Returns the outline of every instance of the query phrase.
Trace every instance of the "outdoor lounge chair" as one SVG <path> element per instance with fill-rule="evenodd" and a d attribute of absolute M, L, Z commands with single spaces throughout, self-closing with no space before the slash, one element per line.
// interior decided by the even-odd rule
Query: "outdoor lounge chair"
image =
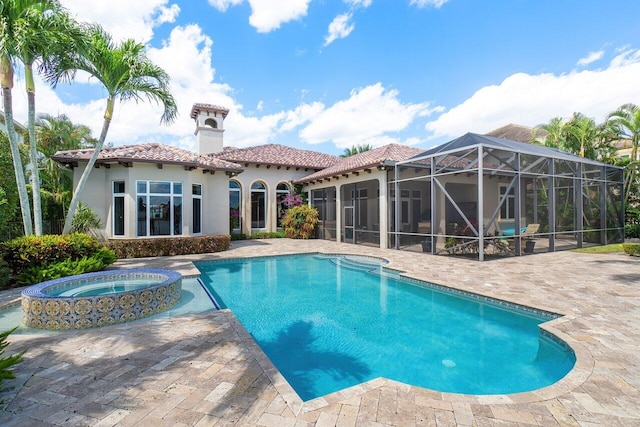
<path fill-rule="evenodd" d="M 521 250 L 528 253 L 532 253 L 535 244 L 532 235 L 538 232 L 540 228 L 540 224 L 528 224 L 526 228 L 522 228 L 520 233 L 521 241 Z M 515 250 L 515 239 L 512 239 L 509 243 L 512 250 Z"/>

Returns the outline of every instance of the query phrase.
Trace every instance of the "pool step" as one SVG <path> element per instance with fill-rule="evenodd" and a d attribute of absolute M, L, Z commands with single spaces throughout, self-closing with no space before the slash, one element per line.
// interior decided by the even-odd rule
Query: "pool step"
<path fill-rule="evenodd" d="M 364 262 L 360 259 L 355 259 L 344 256 L 336 258 L 332 257 L 328 259 L 331 263 L 340 267 L 347 268 L 353 270 L 366 272 L 383 277 L 394 278 L 399 278 L 399 274 L 396 272 L 385 270 L 381 264 L 376 262 Z"/>

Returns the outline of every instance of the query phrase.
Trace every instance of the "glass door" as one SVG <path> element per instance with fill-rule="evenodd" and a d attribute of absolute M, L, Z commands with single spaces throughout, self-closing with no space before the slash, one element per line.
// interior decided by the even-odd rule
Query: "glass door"
<path fill-rule="evenodd" d="M 355 243 L 354 223 L 355 223 L 354 206 L 345 206 L 343 209 L 343 216 L 344 242 L 349 243 Z"/>

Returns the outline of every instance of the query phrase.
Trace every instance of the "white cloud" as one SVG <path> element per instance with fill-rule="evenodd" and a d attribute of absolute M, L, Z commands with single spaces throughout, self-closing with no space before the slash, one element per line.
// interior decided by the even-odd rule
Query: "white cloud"
<path fill-rule="evenodd" d="M 224 12 L 231 6 L 239 5 L 244 1 L 242 0 L 208 0 L 209 4 L 215 8 L 222 12 Z"/>
<path fill-rule="evenodd" d="M 311 120 L 324 110 L 325 106 L 320 102 L 314 102 L 310 104 L 302 104 L 292 111 L 287 112 L 280 127 L 280 131 L 283 132 L 289 131 Z"/>
<path fill-rule="evenodd" d="M 349 22 L 352 17 L 352 13 L 345 13 L 335 17 L 333 21 L 329 24 L 327 37 L 326 35 L 325 39 L 324 46 L 327 46 L 335 40 L 345 38 L 354 30 L 355 26 L 354 24 L 350 24 Z"/>
<path fill-rule="evenodd" d="M 306 142 L 313 144 L 332 142 L 339 148 L 346 148 L 358 144 L 369 144 L 377 146 L 392 142 L 402 142 L 388 134 L 405 130 L 417 117 L 428 115 L 435 111 L 439 111 L 438 107 L 430 108 L 429 103 L 403 104 L 398 98 L 399 93 L 395 90 L 386 90 L 380 82 L 376 84 L 352 91 L 348 99 L 337 102 L 330 107 L 318 112 L 310 119 L 310 123 L 300 131 L 300 137 Z"/>
<path fill-rule="evenodd" d="M 372 0 L 343 0 L 352 7 L 360 7 L 365 8 L 369 7 L 372 3 Z"/>
<path fill-rule="evenodd" d="M 62 0 L 62 4 L 80 21 L 99 22 L 117 40 L 132 38 L 139 42 L 145 43 L 151 40 L 154 28 L 166 22 L 174 22 L 180 11 L 179 5 L 175 4 L 167 6 L 168 0 L 121 0 L 99 1 L 73 0 Z"/>
<path fill-rule="evenodd" d="M 247 0 L 251 8 L 252 12 L 249 18 L 249 22 L 259 33 L 267 33 L 277 29 L 283 24 L 300 18 L 306 16 L 309 4 L 311 0 L 279 0 L 276 2 L 272 0 Z M 245 0 L 208 0 L 209 4 L 221 12 L 225 12 L 230 6 L 235 6 L 241 4 Z"/>
<path fill-rule="evenodd" d="M 514 123 L 531 126 L 547 123 L 551 118 L 557 116 L 568 117 L 574 112 L 580 112 L 600 122 L 609 113 L 623 104 L 631 102 L 637 103 L 640 98 L 640 87 L 637 83 L 637 77 L 640 73 L 640 51 L 627 49 L 613 59 L 608 68 L 600 70 L 586 70 L 558 75 L 547 73 L 535 75 L 519 73 L 510 76 L 498 85 L 484 87 L 476 92 L 467 100 L 451 109 L 426 125 L 426 129 L 433 133 L 433 137 L 456 137 L 468 132 L 484 133 L 509 123 Z"/>
<path fill-rule="evenodd" d="M 177 4 L 173 4 L 167 8 L 162 8 L 159 15 L 156 19 L 156 23 L 159 25 L 165 23 L 171 23 L 175 22 L 175 21 L 178 16 L 180 12 L 180 8 Z"/>
<path fill-rule="evenodd" d="M 614 57 L 610 63 L 610 67 L 620 67 L 628 65 L 635 63 L 640 62 L 640 50 L 635 50 L 626 47 L 618 50 L 618 55 Z"/>
<path fill-rule="evenodd" d="M 311 0 L 279 0 L 275 2 L 271 0 L 248 0 L 252 10 L 249 20 L 250 25 L 256 28 L 258 32 L 269 32 L 278 29 L 283 24 L 300 18 L 306 16 L 309 4 Z"/>
<path fill-rule="evenodd" d="M 577 63 L 577 65 L 581 66 L 585 66 L 597 61 L 601 59 L 604 55 L 604 50 L 599 50 L 601 51 L 591 52 L 585 57 L 580 59 Z"/>
<path fill-rule="evenodd" d="M 361 8 L 367 8 L 372 4 L 372 0 L 345 0 L 343 1 L 349 5 L 349 11 L 339 15 L 337 15 L 329 25 L 327 34 L 323 46 L 326 47 L 334 41 L 338 39 L 346 38 L 355 28 L 355 24 L 351 22 L 353 18 L 354 10 Z"/>
<path fill-rule="evenodd" d="M 450 0 L 411 0 L 409 5 L 415 5 L 420 8 L 426 7 L 428 6 L 432 6 L 436 8 L 440 8 L 443 5 L 449 1 Z"/>

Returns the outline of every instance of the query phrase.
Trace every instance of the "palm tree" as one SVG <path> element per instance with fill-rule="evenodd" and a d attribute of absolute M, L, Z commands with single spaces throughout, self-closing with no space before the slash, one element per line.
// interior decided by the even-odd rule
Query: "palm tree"
<path fill-rule="evenodd" d="M 41 210 L 35 134 L 35 88 L 33 76 L 33 64 L 46 60 L 47 54 L 59 48 L 70 49 L 68 42 L 77 32 L 73 30 L 73 23 L 57 0 L 2 0 L 0 4 L 0 77 L 3 95 L 3 105 L 7 121 L 7 127 L 17 184 L 25 234 L 32 234 L 34 224 L 36 233 L 41 235 Z M 28 120 L 32 190 L 33 196 L 35 222 L 32 224 L 32 218 L 22 164 L 19 153 L 13 118 L 12 97 L 14 64 L 20 60 L 24 66 L 28 103 Z"/>
<path fill-rule="evenodd" d="M 36 235 L 42 235 L 42 214 L 37 144 L 35 132 L 35 87 L 33 67 L 36 62 L 40 63 L 41 69 L 46 69 L 49 56 L 59 51 L 73 50 L 78 48 L 78 44 L 81 43 L 81 34 L 78 24 L 72 20 L 57 0 L 37 1 L 24 1 L 14 1 L 31 6 L 27 9 L 30 23 L 20 34 L 23 39 L 17 43 L 15 57 L 21 61 L 24 67 L 24 73 L 28 104 L 28 117 L 27 126 L 29 134 L 29 150 L 33 204 L 34 231 Z"/>
<path fill-rule="evenodd" d="M 162 105 L 164 109 L 160 122 L 168 124 L 174 121 L 177 115 L 177 108 L 175 100 L 169 89 L 169 76 L 164 70 L 151 62 L 146 56 L 143 45 L 129 39 L 117 44 L 113 42 L 111 36 L 98 25 L 93 25 L 86 28 L 88 47 L 79 52 L 59 57 L 57 65 L 47 74 L 47 78 L 55 85 L 62 81 L 69 81 L 74 77 L 76 71 L 83 70 L 101 82 L 108 94 L 102 130 L 91 157 L 75 189 L 66 218 L 63 233 L 68 233 L 82 192 L 106 138 L 113 115 L 115 100 L 125 101 L 133 99 L 137 102 L 145 99 Z"/>
<path fill-rule="evenodd" d="M 594 158 L 595 153 L 594 146 L 595 141 L 598 135 L 598 127 L 593 119 L 585 116 L 581 113 L 574 113 L 571 119 L 565 124 L 564 128 L 569 137 L 568 139 L 570 151 L 583 157 Z"/>
<path fill-rule="evenodd" d="M 534 137 L 531 142 L 554 148 L 563 149 L 566 144 L 565 121 L 560 117 L 554 117 L 548 123 L 537 126 L 537 128 L 546 131 L 546 135 L 543 137 Z"/>
<path fill-rule="evenodd" d="M 640 143 L 640 107 L 630 103 L 623 105 L 607 116 L 607 122 L 616 127 L 621 138 L 628 138 L 632 144 L 632 148 L 628 170 L 629 172 L 625 178 L 624 186 L 625 196 L 625 203 L 629 198 L 631 187 L 635 180 L 638 167 L 638 147 Z"/>
<path fill-rule="evenodd" d="M 96 140 L 92 135 L 92 131 L 88 126 L 80 124 L 74 124 L 69 117 L 64 114 L 56 116 L 44 113 L 39 115 L 36 124 L 36 134 L 38 150 L 48 157 L 61 150 L 69 150 L 95 147 Z"/>
<path fill-rule="evenodd" d="M 345 148 L 343 153 L 338 157 L 342 157 L 344 158 L 348 157 L 364 152 L 372 150 L 372 146 L 369 144 L 365 144 L 367 145 L 355 145 L 350 148 Z"/>
<path fill-rule="evenodd" d="M 0 85 L 2 89 L 3 106 L 9 143 L 20 203 L 24 231 L 26 235 L 33 234 L 33 229 L 31 213 L 23 168 L 14 124 L 12 102 L 12 91 L 14 83 L 14 62 L 18 45 L 25 42 L 23 35 L 25 27 L 29 27 L 30 8 L 34 6 L 34 1 L 7 0 L 0 2 Z"/>
<path fill-rule="evenodd" d="M 88 126 L 74 124 L 66 115 L 54 116 L 47 114 L 40 114 L 36 122 L 36 134 L 39 152 L 44 158 L 41 165 L 42 171 L 42 191 L 50 196 L 56 205 L 61 205 L 63 216 L 67 209 L 67 204 L 73 189 L 72 175 L 69 171 L 61 168 L 59 164 L 50 158 L 58 150 L 69 150 L 94 147 L 96 141 L 91 134 L 91 130 Z"/>

